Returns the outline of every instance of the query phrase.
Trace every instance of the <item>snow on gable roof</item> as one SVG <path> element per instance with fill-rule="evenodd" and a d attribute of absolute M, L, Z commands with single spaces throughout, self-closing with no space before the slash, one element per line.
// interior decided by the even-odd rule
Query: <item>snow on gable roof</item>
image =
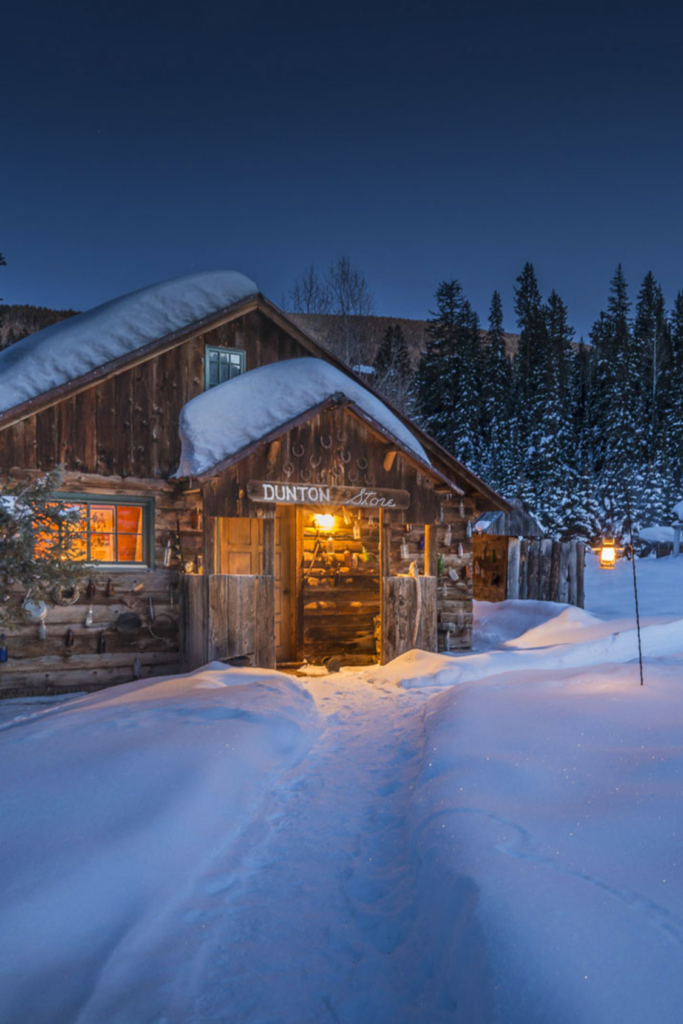
<path fill-rule="evenodd" d="M 367 389 L 325 360 L 313 357 L 302 357 L 270 364 L 257 368 L 213 388 L 189 401 L 181 411 L 180 430 L 182 453 L 176 477 L 197 476 L 210 471 L 220 463 L 334 395 L 341 393 L 394 436 L 408 449 L 425 463 L 430 462 L 422 446 L 401 420 Z"/>
<path fill-rule="evenodd" d="M 0 413 L 72 380 L 117 358 L 130 353 L 257 293 L 256 284 L 236 271 L 212 271 L 174 279 L 141 289 L 110 301 L 77 316 L 35 333 L 0 352 Z"/>

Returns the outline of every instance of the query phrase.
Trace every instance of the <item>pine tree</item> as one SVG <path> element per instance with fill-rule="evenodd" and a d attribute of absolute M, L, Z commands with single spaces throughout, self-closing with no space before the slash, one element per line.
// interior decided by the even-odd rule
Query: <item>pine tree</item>
<path fill-rule="evenodd" d="M 679 291 L 674 301 L 670 324 L 670 367 L 662 389 L 663 415 L 665 423 L 665 443 L 668 449 L 671 472 L 671 484 L 675 503 L 683 498 L 683 291 Z"/>
<path fill-rule="evenodd" d="M 0 592 L 2 599 L 0 606 L 0 622 L 11 624 L 22 619 L 22 602 L 30 595 L 34 601 L 44 596 L 56 585 L 70 585 L 84 574 L 84 565 L 78 561 L 80 539 L 78 509 L 69 510 L 54 500 L 62 479 L 61 470 L 55 470 L 38 480 L 11 482 L 0 488 Z"/>
<path fill-rule="evenodd" d="M 486 350 L 480 362 L 481 413 L 482 417 L 480 430 L 481 442 L 481 460 L 480 471 L 489 483 L 504 494 L 514 492 L 514 451 L 516 436 L 516 425 L 512 413 L 512 366 L 507 354 L 506 343 L 503 327 L 503 308 L 499 291 L 494 291 L 490 306 Z"/>
<path fill-rule="evenodd" d="M 415 408 L 421 424 L 439 442 L 467 465 L 476 471 L 479 461 L 479 378 L 480 354 L 479 321 L 457 281 L 441 282 L 436 293 L 436 311 L 429 322 L 427 330 L 427 347 L 419 365 L 415 381 Z"/>
<path fill-rule="evenodd" d="M 663 293 L 652 273 L 648 272 L 645 277 L 638 298 L 633 333 L 633 358 L 639 370 L 634 398 L 637 403 L 638 413 L 642 418 L 643 454 L 652 465 L 661 449 L 659 432 L 663 413 L 662 402 L 663 382 L 669 368 L 670 358 L 670 340 Z"/>
<path fill-rule="evenodd" d="M 538 350 L 532 376 L 534 392 L 530 407 L 531 419 L 530 448 L 533 452 L 529 475 L 535 482 L 537 513 L 549 532 L 559 536 L 566 532 L 566 519 L 576 487 L 576 471 L 572 441 L 571 416 L 569 405 L 569 385 L 573 331 L 569 324 L 567 308 L 558 294 L 552 291 L 545 309 L 545 337 L 543 347 Z"/>

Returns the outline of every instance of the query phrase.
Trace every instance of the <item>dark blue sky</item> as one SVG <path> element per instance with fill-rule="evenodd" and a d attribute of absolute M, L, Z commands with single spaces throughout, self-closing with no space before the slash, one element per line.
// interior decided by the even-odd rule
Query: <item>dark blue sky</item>
<path fill-rule="evenodd" d="M 534 262 L 545 294 L 554 286 L 566 300 L 578 329 L 586 331 L 603 302 L 613 268 L 621 260 L 634 290 L 650 267 L 666 289 L 668 301 L 683 284 L 683 129 L 683 17 L 674 4 L 457 2 L 306 4 L 188 2 L 28 3 L 4 9 L 1 37 L 0 247 L 10 264 L 0 272 L 0 293 L 6 301 L 85 308 L 147 283 L 203 269 L 235 268 L 254 278 L 265 293 L 279 303 L 298 272 L 310 262 L 323 266 L 343 252 L 365 271 L 377 298 L 377 313 L 424 317 L 439 279 L 457 277 L 484 319 L 494 287 L 504 295 L 506 327 L 513 329 L 512 285 L 525 259 Z"/>

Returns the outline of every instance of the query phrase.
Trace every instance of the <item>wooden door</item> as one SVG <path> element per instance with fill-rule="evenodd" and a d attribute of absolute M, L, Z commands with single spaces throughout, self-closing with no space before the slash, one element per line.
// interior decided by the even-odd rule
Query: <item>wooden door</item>
<path fill-rule="evenodd" d="M 277 506 L 275 524 L 274 576 L 274 610 L 276 658 L 279 663 L 294 660 L 294 628 L 295 602 L 293 598 L 294 548 L 295 515 L 293 509 L 287 506 Z M 261 575 L 263 571 L 263 519 L 220 517 L 218 521 L 218 573 L 229 575 Z"/>
<path fill-rule="evenodd" d="M 230 575 L 262 575 L 262 522 L 256 519 L 223 517 L 218 519 L 218 573 Z"/>

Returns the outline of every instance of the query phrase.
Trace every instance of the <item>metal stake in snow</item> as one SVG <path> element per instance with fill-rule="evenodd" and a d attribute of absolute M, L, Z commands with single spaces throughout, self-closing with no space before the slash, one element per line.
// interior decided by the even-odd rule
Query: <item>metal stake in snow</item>
<path fill-rule="evenodd" d="M 630 547 L 634 587 L 635 604 L 636 616 L 640 675 L 640 685 L 642 686 L 644 682 L 643 677 L 643 664 L 639 610 L 635 553 L 634 549 L 630 497 L 628 486 L 625 490 L 627 518 L 630 540 Z"/>

